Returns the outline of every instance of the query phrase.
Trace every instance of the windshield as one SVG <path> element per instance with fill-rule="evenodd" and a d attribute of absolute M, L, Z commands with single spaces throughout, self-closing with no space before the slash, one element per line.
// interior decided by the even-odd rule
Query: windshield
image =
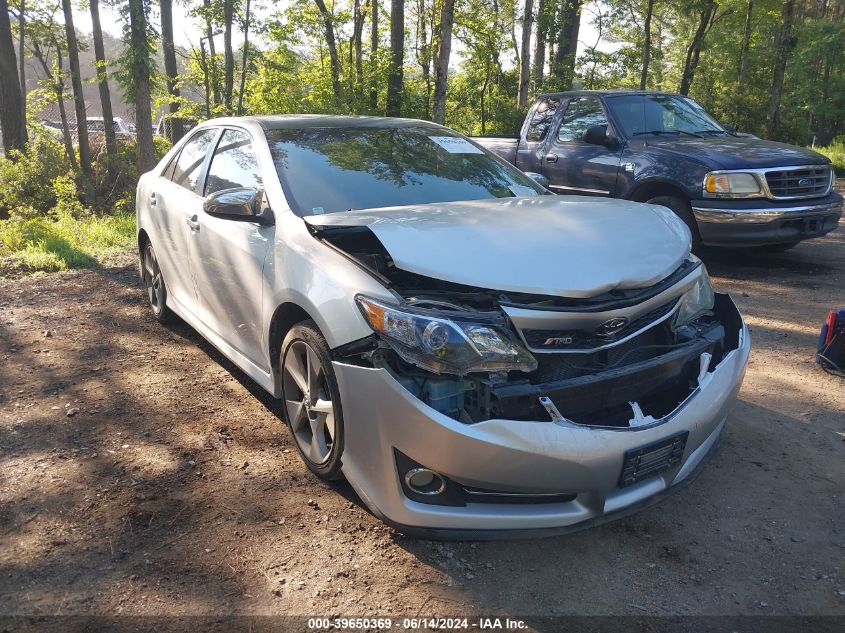
<path fill-rule="evenodd" d="M 606 98 L 606 103 L 625 136 L 629 137 L 644 134 L 655 133 L 705 135 L 710 134 L 724 134 L 728 133 L 696 102 L 686 97 L 670 95 L 638 95 L 615 95 Z"/>
<path fill-rule="evenodd" d="M 266 134 L 276 169 L 294 212 L 302 216 L 349 210 L 491 198 L 542 195 L 546 191 L 524 174 L 456 134 L 444 129 L 424 126 L 386 127 L 333 127 L 267 130 Z"/>

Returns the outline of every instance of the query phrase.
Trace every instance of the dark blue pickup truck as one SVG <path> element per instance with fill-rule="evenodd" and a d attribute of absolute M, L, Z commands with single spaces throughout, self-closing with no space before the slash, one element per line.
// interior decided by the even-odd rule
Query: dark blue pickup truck
<path fill-rule="evenodd" d="M 529 173 L 542 175 L 555 193 L 607 196 L 665 205 L 685 220 L 692 232 L 695 244 L 719 246 L 766 246 L 779 251 L 788 248 L 805 239 L 821 236 L 835 229 L 842 214 L 843 197 L 833 190 L 834 172 L 827 158 L 811 150 L 741 134 L 717 123 L 696 101 L 681 95 L 641 91 L 579 91 L 539 95 L 530 109 L 518 138 L 476 138 L 477 142 Z"/>

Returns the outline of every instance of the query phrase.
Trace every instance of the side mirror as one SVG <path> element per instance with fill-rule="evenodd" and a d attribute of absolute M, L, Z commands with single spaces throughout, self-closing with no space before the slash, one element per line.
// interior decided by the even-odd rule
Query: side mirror
<path fill-rule="evenodd" d="M 524 172 L 526 176 L 527 176 L 544 188 L 548 188 L 550 183 L 549 179 L 545 176 L 539 173 L 533 172 Z"/>
<path fill-rule="evenodd" d="M 605 146 L 609 144 L 609 139 L 607 133 L 607 125 L 592 125 L 585 130 L 583 136 L 583 141 L 589 144 Z"/>
<path fill-rule="evenodd" d="M 726 124 L 721 126 L 730 134 L 736 134 L 737 132 L 736 128 L 734 125 Z"/>
<path fill-rule="evenodd" d="M 274 216 L 265 201 L 263 191 L 247 188 L 235 188 L 218 191 L 207 196 L 203 204 L 203 211 L 212 216 L 230 220 L 239 221 L 254 222 L 265 226 L 274 224 Z"/>

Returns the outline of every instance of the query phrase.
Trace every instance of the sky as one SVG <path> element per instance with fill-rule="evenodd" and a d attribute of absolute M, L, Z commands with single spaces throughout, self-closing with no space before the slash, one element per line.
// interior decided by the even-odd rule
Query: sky
<path fill-rule="evenodd" d="M 173 2 L 174 38 L 176 45 L 186 48 L 197 46 L 202 33 L 198 22 L 188 15 L 188 9 L 184 4 Z M 598 37 L 598 33 L 592 22 L 601 1 L 594 0 L 583 4 L 578 51 L 579 55 L 585 48 L 594 46 Z M 118 8 L 100 4 L 101 25 L 107 33 L 117 38 L 122 36 L 123 21 Z M 78 30 L 90 34 L 92 27 L 89 11 L 77 10 L 74 13 L 74 25 Z M 266 19 L 277 11 L 283 10 L 288 4 L 287 0 L 272 3 L 271 8 L 263 7 L 256 10 L 259 19 Z M 605 39 L 598 50 L 608 51 L 613 49 L 614 45 Z M 241 37 L 233 36 L 234 41 L 240 41 Z M 455 52 L 460 56 L 460 49 L 454 48 Z M 222 47 L 222 36 L 218 36 L 221 40 L 219 47 Z M 256 44 L 261 47 L 261 41 L 257 40 Z M 159 16 L 155 15 L 152 19 L 157 20 Z"/>

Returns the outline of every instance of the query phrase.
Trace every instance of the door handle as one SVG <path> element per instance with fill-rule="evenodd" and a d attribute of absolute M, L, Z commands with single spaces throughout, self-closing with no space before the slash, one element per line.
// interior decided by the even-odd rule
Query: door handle
<path fill-rule="evenodd" d="M 194 215 L 187 219 L 187 223 L 189 227 L 190 227 L 192 231 L 200 231 L 200 224 L 198 220 L 198 215 Z"/>
<path fill-rule="evenodd" d="M 152 192 L 149 197 L 149 205 L 152 206 L 156 206 L 156 196 L 155 192 Z"/>
<path fill-rule="evenodd" d="M 555 154 L 547 154 L 545 158 L 546 162 L 551 163 L 556 163 L 558 160 L 558 156 Z"/>

